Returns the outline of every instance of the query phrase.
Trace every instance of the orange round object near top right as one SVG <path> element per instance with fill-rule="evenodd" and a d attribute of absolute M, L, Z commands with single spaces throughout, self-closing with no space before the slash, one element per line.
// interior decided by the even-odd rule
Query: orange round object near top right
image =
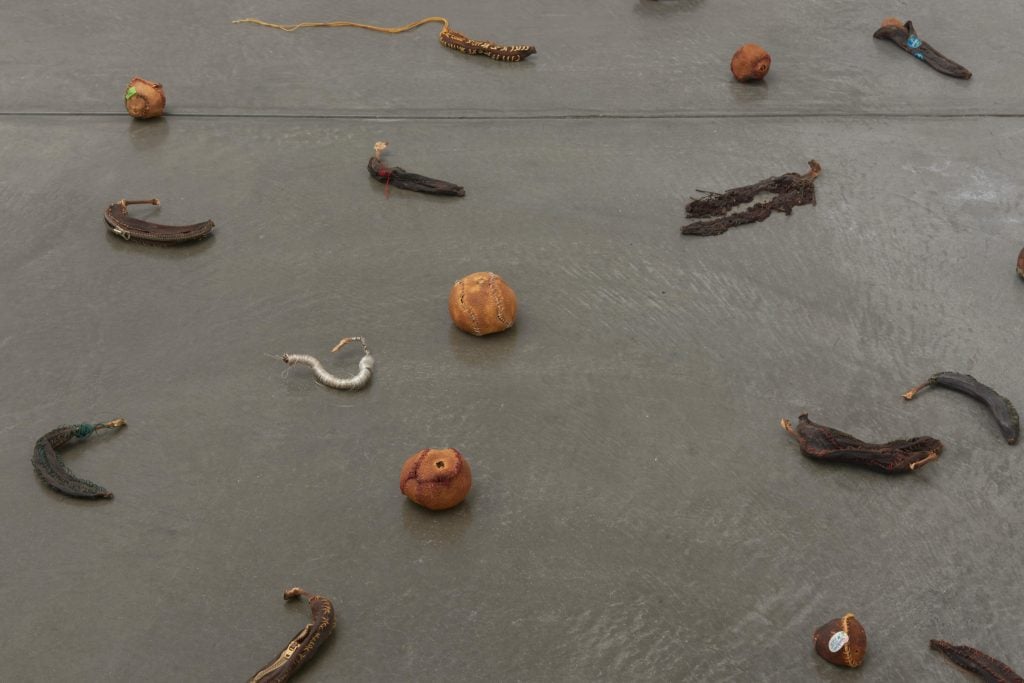
<path fill-rule="evenodd" d="M 734 54 L 731 63 L 731 70 L 737 81 L 744 82 L 763 79 L 770 69 L 771 63 L 771 57 L 765 49 L 757 44 L 750 43 L 742 45 Z"/>

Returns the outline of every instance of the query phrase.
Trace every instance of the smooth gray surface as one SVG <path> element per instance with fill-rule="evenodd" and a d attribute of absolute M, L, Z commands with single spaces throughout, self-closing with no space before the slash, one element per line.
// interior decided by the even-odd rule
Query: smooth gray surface
<path fill-rule="evenodd" d="M 169 110 L 177 113 L 351 116 L 721 115 L 834 114 L 1024 114 L 1020 72 L 1024 7 L 1018 0 L 988 0 L 981 9 L 950 0 L 916 3 L 869 0 L 858 2 L 786 2 L 782 0 L 573 0 L 524 2 L 436 0 L 430 3 L 359 0 L 282 3 L 277 0 L 150 2 L 55 0 L 44 5 L 6 1 L 0 9 L 0 112 L 121 113 L 119 97 L 135 74 L 165 83 Z M 454 29 L 476 39 L 537 45 L 538 54 L 516 65 L 460 55 L 437 44 L 438 25 L 424 26 L 403 35 L 388 35 L 352 28 L 306 29 L 293 33 L 229 22 L 250 16 L 277 23 L 342 20 L 397 27 L 433 14 L 448 17 Z M 888 14 L 912 19 L 926 41 L 976 74 L 970 82 L 955 81 L 932 71 L 892 44 L 871 37 Z M 728 60 L 746 42 L 762 43 L 774 58 L 768 81 L 760 87 L 732 82 Z"/>
<path fill-rule="evenodd" d="M 0 5 L 0 208 L 0 351 L 3 357 L 0 594 L 5 681 L 230 681 L 249 677 L 307 622 L 306 607 L 279 599 L 294 584 L 334 598 L 340 629 L 301 681 L 969 681 L 926 645 L 932 637 L 973 644 L 1023 670 L 1022 448 L 1007 446 L 984 409 L 963 396 L 936 390 L 906 404 L 898 395 L 939 369 L 971 372 L 1020 404 L 1023 283 L 1012 268 L 1024 238 L 1019 180 L 1024 129 L 1018 117 L 953 114 L 1021 114 L 1020 4 L 999 0 L 971 13 L 946 0 L 928 5 L 644 1 L 527 3 L 247 3 Z M 823 163 L 816 205 L 714 238 L 681 238 L 684 205 L 697 188 L 719 190 L 805 167 L 811 157 Z M 930 433 L 947 443 L 944 457 L 911 476 L 894 477 L 807 461 L 777 423 L 800 413 L 871 440 Z M 237 16 L 406 22 L 431 12 L 472 37 L 538 44 L 539 55 L 518 66 L 465 57 L 437 46 L 431 26 L 401 37 L 339 29 L 291 34 L 224 24 Z M 114 490 L 112 502 L 70 501 L 40 485 L 28 462 L 35 439 L 58 424 L 122 417 L 130 426 L 67 450 L 71 469 Z M 433 515 L 406 502 L 397 489 L 401 462 L 424 446 L 457 446 L 472 462 L 475 486 L 466 505 Z M 519 294 L 520 318 L 511 332 L 478 340 L 452 328 L 445 306 L 451 282 L 477 269 L 500 272 Z M 101 215 L 111 201 L 157 196 L 163 206 L 132 211 L 169 224 L 215 219 L 214 238 L 183 248 L 152 248 L 110 235 Z M 886 13 L 913 17 L 926 39 L 976 72 L 969 84 L 941 77 L 869 34 Z M 368 389 L 334 393 L 270 355 L 311 352 L 340 374 L 355 372 L 359 350 L 328 351 L 341 336 L 364 334 L 378 362 Z M 869 660 L 857 673 L 832 668 L 811 653 L 813 628 L 853 610 L 869 630 Z M 433 198 L 381 187 L 364 168 L 377 139 L 391 141 L 390 163 L 467 186 L 465 199 Z M 144 124 L 119 114 L 121 91 L 133 73 L 165 82 L 175 115 Z M 742 88 L 728 79 L 728 59 L 737 44 L 760 37 L 777 58 L 767 85 Z M 17 112 L 110 113 L 106 116 L 21 115 Z M 561 114 L 615 116 L 616 120 L 558 119 Z"/>
<path fill-rule="evenodd" d="M 852 609 L 868 627 L 872 650 L 862 677 L 872 680 L 962 680 L 926 646 L 930 636 L 971 642 L 1019 664 L 1023 578 L 1017 549 L 1024 465 L 979 405 L 940 390 L 905 405 L 898 394 L 940 368 L 971 371 L 1018 400 L 1021 283 L 1011 267 L 1020 238 L 1017 121 L 775 119 L 756 128 L 725 122 L 396 122 L 167 120 L 159 123 L 26 117 L 0 122 L 3 159 L 19 172 L 2 186 L 7 228 L 2 256 L 5 443 L 10 472 L 0 485 L 7 508 L 3 598 L 9 650 L 38 655 L 9 662 L 19 680 L 241 680 L 305 623 L 304 609 L 280 605 L 279 591 L 295 583 L 336 598 L 341 619 L 337 638 L 309 669 L 307 680 L 840 680 L 844 676 L 810 654 L 811 629 Z M 813 154 L 823 163 L 818 205 L 710 240 L 676 234 L 689 187 L 721 188 L 801 166 Z M 867 438 L 933 433 L 948 444 L 942 460 L 911 476 L 895 478 L 806 461 L 776 423 L 801 411 Z M 42 489 L 27 462 L 35 437 L 62 422 L 119 416 L 131 424 L 71 451 L 71 467 L 115 491 L 115 500 L 97 504 L 71 501 Z M 468 505 L 441 516 L 414 509 L 397 491 L 403 458 L 430 445 L 460 447 L 472 461 L 476 481 Z M 451 328 L 445 299 L 452 280 L 480 268 L 502 273 L 519 293 L 521 319 L 511 333 L 479 340 Z M 164 222 L 216 219 L 215 238 L 191 247 L 164 250 L 126 242 L 104 231 L 103 202 L 160 192 Z M 264 354 L 307 351 L 325 357 L 338 337 L 365 334 L 379 363 L 372 385 L 359 393 L 333 393 Z M 384 192 L 362 169 L 370 140 L 390 138 L 395 163 L 467 184 L 465 200 Z M 346 350 L 329 367 L 354 373 L 358 351 Z"/>

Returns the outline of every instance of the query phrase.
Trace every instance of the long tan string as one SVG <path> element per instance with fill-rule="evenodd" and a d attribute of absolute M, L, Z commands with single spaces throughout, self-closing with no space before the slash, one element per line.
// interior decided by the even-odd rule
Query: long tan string
<path fill-rule="evenodd" d="M 353 27 L 391 34 L 395 34 L 408 31 L 428 23 L 442 23 L 442 32 L 448 29 L 449 21 L 443 17 L 428 17 L 400 27 L 384 27 L 345 21 L 317 22 L 304 22 L 292 25 L 271 23 L 253 18 L 240 19 L 232 21 L 232 24 L 249 23 L 291 32 L 301 28 L 316 27 Z"/>

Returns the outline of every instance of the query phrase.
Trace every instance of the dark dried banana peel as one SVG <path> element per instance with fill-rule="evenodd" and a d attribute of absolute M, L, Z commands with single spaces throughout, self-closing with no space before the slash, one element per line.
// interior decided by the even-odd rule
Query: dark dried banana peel
<path fill-rule="evenodd" d="M 984 404 L 996 420 L 999 430 L 1010 445 L 1017 443 L 1020 431 L 1019 416 L 1017 411 L 1009 400 L 970 375 L 952 372 L 940 372 L 932 376 L 924 383 L 904 393 L 903 398 L 910 401 L 922 390 L 931 386 L 945 387 L 964 394 Z"/>
<path fill-rule="evenodd" d="M 209 236 L 214 227 L 214 222 L 210 220 L 194 224 L 177 226 L 160 224 L 135 218 L 128 214 L 127 207 L 134 204 L 150 204 L 159 206 L 159 199 L 139 200 L 123 200 L 109 205 L 105 212 L 105 218 L 112 232 L 127 240 L 136 240 L 150 243 L 171 244 L 195 241 Z"/>
<path fill-rule="evenodd" d="M 793 429 L 789 420 L 784 419 L 780 422 L 785 430 L 798 441 L 802 453 L 809 458 L 821 461 L 843 463 L 861 466 L 888 474 L 911 472 L 938 458 L 943 449 L 943 444 L 937 439 L 927 436 L 902 439 L 880 444 L 865 442 L 841 431 L 811 422 L 806 414 L 800 414 L 797 429 Z"/>
<path fill-rule="evenodd" d="M 927 43 L 919 38 L 911 21 L 907 21 L 903 26 L 884 25 L 875 32 L 873 38 L 883 40 L 890 40 L 906 52 L 943 74 L 960 79 L 970 79 L 972 74 L 968 69 L 946 57 Z"/>

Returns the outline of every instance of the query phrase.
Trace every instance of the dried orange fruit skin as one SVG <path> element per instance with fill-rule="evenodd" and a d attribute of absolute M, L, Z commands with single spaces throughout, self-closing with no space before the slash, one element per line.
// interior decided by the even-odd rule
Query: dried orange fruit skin
<path fill-rule="evenodd" d="M 443 449 L 423 449 L 406 460 L 401 471 L 400 488 L 403 494 L 415 503 L 432 510 L 444 510 L 457 506 L 465 499 L 472 485 L 472 475 L 470 465 L 458 450 L 451 448 Z"/>
<path fill-rule="evenodd" d="M 734 54 L 731 63 L 731 70 L 737 81 L 744 82 L 763 79 L 767 74 L 771 65 L 771 57 L 765 49 L 757 44 L 750 43 L 742 45 Z"/>
<path fill-rule="evenodd" d="M 482 336 L 507 330 L 514 324 L 517 310 L 517 299 L 515 293 L 501 277 L 491 272 L 478 272 L 466 276 L 455 282 L 450 291 L 448 302 L 449 313 L 456 327 L 463 331 L 476 336 Z"/>
<path fill-rule="evenodd" d="M 132 117 L 139 119 L 157 118 L 163 114 L 166 103 L 166 98 L 161 84 L 135 76 L 126 88 L 124 98 L 125 108 Z"/>

